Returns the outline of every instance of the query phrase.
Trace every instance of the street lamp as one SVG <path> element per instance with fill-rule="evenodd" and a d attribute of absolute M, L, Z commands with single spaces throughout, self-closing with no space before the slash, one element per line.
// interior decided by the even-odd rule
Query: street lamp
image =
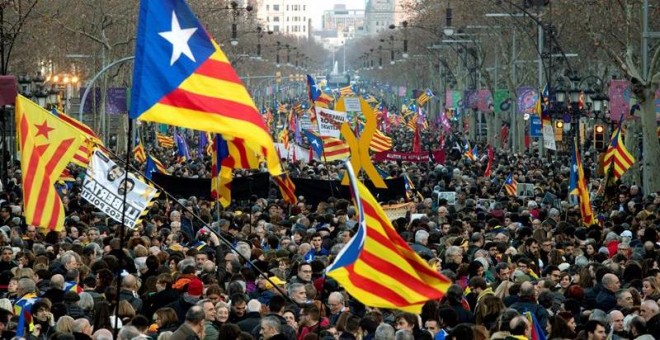
<path fill-rule="evenodd" d="M 258 26 L 257 29 L 257 58 L 260 59 L 261 59 L 261 39 L 263 38 L 264 34 L 262 27 Z M 267 33 L 268 35 L 272 35 L 273 33 L 274 32 L 269 30 L 264 33 Z"/>
<path fill-rule="evenodd" d="M 394 65 L 395 64 L 394 55 L 394 50 L 393 46 L 394 42 L 394 38 L 393 35 L 391 35 L 389 36 L 389 40 L 388 42 L 390 46 L 389 50 L 390 52 L 390 64 Z M 380 39 L 380 41 L 384 43 L 385 41 L 384 39 Z"/>
<path fill-rule="evenodd" d="M 286 44 L 285 47 L 287 51 L 286 60 L 286 62 L 287 66 L 291 66 L 290 59 L 290 51 L 292 50 L 296 50 L 297 48 L 298 47 L 293 47 L 288 44 Z"/>
<path fill-rule="evenodd" d="M 232 17 L 231 34 L 231 45 L 234 46 L 238 45 L 237 30 L 237 18 L 241 15 L 241 11 L 244 10 L 248 12 L 248 13 L 252 11 L 253 8 L 250 4 L 245 7 L 240 7 L 236 1 L 231 1 L 230 5 L 231 6 L 225 9 L 231 10 Z"/>
<path fill-rule="evenodd" d="M 279 42 L 278 40 L 276 43 L 276 67 L 280 68 L 280 50 L 282 49 L 280 40 Z"/>
<path fill-rule="evenodd" d="M 379 64 L 378 69 L 381 70 L 382 70 L 383 66 L 382 65 L 383 60 L 382 55 L 382 47 L 380 44 L 378 48 L 379 52 Z"/>

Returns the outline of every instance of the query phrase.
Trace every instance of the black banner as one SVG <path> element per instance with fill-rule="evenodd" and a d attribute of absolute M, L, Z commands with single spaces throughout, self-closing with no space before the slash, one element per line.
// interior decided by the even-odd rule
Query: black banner
<path fill-rule="evenodd" d="M 349 187 L 341 185 L 341 181 L 335 180 L 331 181 L 311 179 L 291 178 L 296 187 L 296 196 L 304 196 L 307 203 L 315 206 L 318 202 L 325 201 L 330 197 L 351 199 Z M 178 198 L 187 198 L 191 196 L 195 196 L 201 199 L 211 200 L 210 189 L 211 179 L 197 179 L 176 177 L 153 172 L 152 180 L 171 194 Z M 232 184 L 232 200 L 248 200 L 253 193 L 259 197 L 269 197 L 269 190 L 271 186 L 270 175 L 266 173 L 261 173 L 250 176 L 234 178 Z M 405 186 L 403 177 L 385 180 L 388 189 L 376 189 L 371 181 L 366 181 L 365 184 L 379 202 L 387 202 L 391 200 L 397 200 L 405 196 Z"/>
<path fill-rule="evenodd" d="M 211 187 L 211 178 L 198 179 L 178 177 L 166 175 L 154 172 L 152 178 L 154 182 L 162 187 L 169 193 L 178 198 L 188 198 L 191 196 L 195 196 L 201 199 L 212 200 L 210 189 Z M 252 194 L 262 197 L 268 197 L 270 181 L 269 174 L 265 173 L 261 173 L 246 177 L 234 177 L 231 185 L 232 191 L 232 200 L 248 200 Z"/>

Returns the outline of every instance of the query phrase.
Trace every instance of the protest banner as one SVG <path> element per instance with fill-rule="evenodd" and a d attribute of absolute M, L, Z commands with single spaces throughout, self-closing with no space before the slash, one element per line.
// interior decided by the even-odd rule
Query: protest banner
<path fill-rule="evenodd" d="M 388 161 L 400 161 L 417 163 L 424 162 L 428 162 L 432 161 L 437 164 L 444 164 L 445 160 L 445 154 L 444 150 L 434 150 L 429 154 L 428 152 L 422 153 L 408 153 L 402 152 L 388 151 L 372 154 L 372 160 L 377 162 Z"/>
<path fill-rule="evenodd" d="M 132 230 L 140 220 L 143 211 L 150 206 L 150 201 L 157 195 L 157 190 L 129 172 L 127 179 L 126 171 L 114 162 L 100 150 L 95 149 L 89 164 L 83 184 L 82 197 L 112 219 L 123 224 Z M 124 194 L 126 194 L 126 204 L 124 207 Z"/>
<path fill-rule="evenodd" d="M 387 205 L 382 205 L 383 210 L 390 221 L 393 221 L 397 219 L 402 217 L 406 217 L 407 212 L 415 203 L 410 202 L 408 203 L 397 204 Z"/>
<path fill-rule="evenodd" d="M 340 131 L 341 125 L 345 122 L 347 117 L 346 112 L 335 111 L 325 108 L 320 107 L 316 107 L 319 134 L 322 136 L 328 136 L 336 138 L 340 138 Z"/>

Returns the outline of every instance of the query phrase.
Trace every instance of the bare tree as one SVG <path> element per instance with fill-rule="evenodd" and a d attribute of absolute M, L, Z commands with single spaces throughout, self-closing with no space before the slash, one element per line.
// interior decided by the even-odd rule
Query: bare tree
<path fill-rule="evenodd" d="M 634 131 L 641 130 L 643 153 L 642 158 L 638 160 L 638 164 L 641 169 L 643 188 L 645 193 L 657 192 L 660 188 L 660 177 L 653 172 L 660 167 L 660 146 L 657 135 L 657 120 L 655 102 L 655 95 L 660 85 L 660 45 L 657 41 L 653 42 L 640 41 L 643 29 L 643 13 L 648 13 L 649 18 L 657 18 L 660 13 L 660 7 L 648 8 L 648 1 L 636 0 L 622 0 L 614 1 L 591 1 L 584 23 L 584 27 L 596 47 L 606 52 L 611 61 L 631 83 L 632 92 L 640 106 L 640 123 L 633 121 L 629 124 L 629 135 L 633 135 Z M 646 55 L 642 44 L 648 43 L 648 54 Z M 649 58 L 645 70 L 643 62 L 645 58 Z M 623 27 L 623 30 L 613 30 L 613 26 Z"/>

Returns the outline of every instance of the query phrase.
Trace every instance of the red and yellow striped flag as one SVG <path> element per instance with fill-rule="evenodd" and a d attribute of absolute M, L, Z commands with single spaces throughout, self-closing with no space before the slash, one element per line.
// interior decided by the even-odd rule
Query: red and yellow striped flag
<path fill-rule="evenodd" d="M 411 130 L 414 134 L 417 131 L 417 127 L 418 115 L 414 115 L 407 123 L 406 125 L 410 131 Z"/>
<path fill-rule="evenodd" d="M 323 161 L 328 162 L 338 160 L 344 160 L 350 156 L 350 149 L 348 145 L 340 139 L 332 137 L 326 136 L 322 136 L 321 138 L 323 142 Z"/>
<path fill-rule="evenodd" d="M 214 140 L 214 154 L 212 157 L 212 174 L 211 193 L 212 197 L 221 203 L 223 207 L 229 206 L 231 202 L 231 183 L 233 179 L 233 169 L 258 169 L 260 161 L 256 154 L 246 147 L 244 141 L 237 139 L 230 141 L 225 141 L 219 133 Z"/>
<path fill-rule="evenodd" d="M 635 161 L 634 157 L 627 149 L 623 142 L 623 139 L 621 135 L 620 128 L 617 128 L 613 135 L 609 146 L 604 157 L 603 165 L 606 172 L 612 169 L 612 174 L 615 179 L 619 179 L 632 165 Z"/>
<path fill-rule="evenodd" d="M 377 153 L 387 151 L 392 148 L 392 139 L 379 130 L 375 130 L 375 132 L 371 140 L 370 145 L 370 150 Z"/>
<path fill-rule="evenodd" d="M 277 185 L 284 201 L 290 204 L 297 204 L 297 198 L 295 194 L 295 186 L 288 174 L 284 173 L 282 175 L 273 177 L 273 179 Z"/>
<path fill-rule="evenodd" d="M 423 305 L 430 300 L 438 300 L 442 298 L 451 284 L 451 281 L 439 273 L 410 248 L 393 227 L 383 209 L 365 186 L 356 180 L 351 167 L 347 162 L 349 175 L 359 221 L 357 233 L 341 251 L 332 265 L 326 269 L 327 275 L 338 281 L 348 293 L 366 306 L 402 310 L 414 313 L 420 313 Z"/>
<path fill-rule="evenodd" d="M 577 189 L 580 208 L 583 224 L 588 227 L 596 224 L 596 219 L 591 206 L 589 191 L 584 173 L 583 167 L 577 143 L 578 142 L 574 141 L 573 150 L 576 162 L 577 180 Z"/>
<path fill-rule="evenodd" d="M 71 117 L 56 109 L 54 109 L 50 112 L 74 128 L 86 140 L 77 151 L 72 162 L 77 165 L 86 168 L 89 163 L 90 156 L 95 146 L 104 148 L 104 144 L 94 131 L 85 124 Z"/>
<path fill-rule="evenodd" d="M 284 146 L 287 151 L 289 148 L 289 134 L 287 129 L 285 128 L 283 128 L 280 133 L 279 136 L 279 140 Z"/>
<path fill-rule="evenodd" d="M 175 143 L 173 137 L 170 137 L 162 134 L 156 133 L 156 138 L 159 146 L 167 149 L 174 148 Z"/>
<path fill-rule="evenodd" d="M 135 159 L 138 163 L 143 163 L 146 161 L 147 157 L 146 152 L 141 142 L 139 142 L 137 146 L 136 145 L 132 151 Z"/>
<path fill-rule="evenodd" d="M 25 219 L 27 224 L 58 231 L 63 228 L 65 213 L 63 204 L 54 186 L 56 182 L 69 162 L 73 160 L 74 156 L 84 141 L 82 135 L 73 127 L 25 97 L 18 95 L 16 101 L 16 125 L 18 134 L 21 156 L 21 165 Z"/>
<path fill-rule="evenodd" d="M 341 96 L 354 96 L 355 94 L 353 90 L 352 86 L 348 85 L 350 86 L 342 87 L 339 91 Z"/>

